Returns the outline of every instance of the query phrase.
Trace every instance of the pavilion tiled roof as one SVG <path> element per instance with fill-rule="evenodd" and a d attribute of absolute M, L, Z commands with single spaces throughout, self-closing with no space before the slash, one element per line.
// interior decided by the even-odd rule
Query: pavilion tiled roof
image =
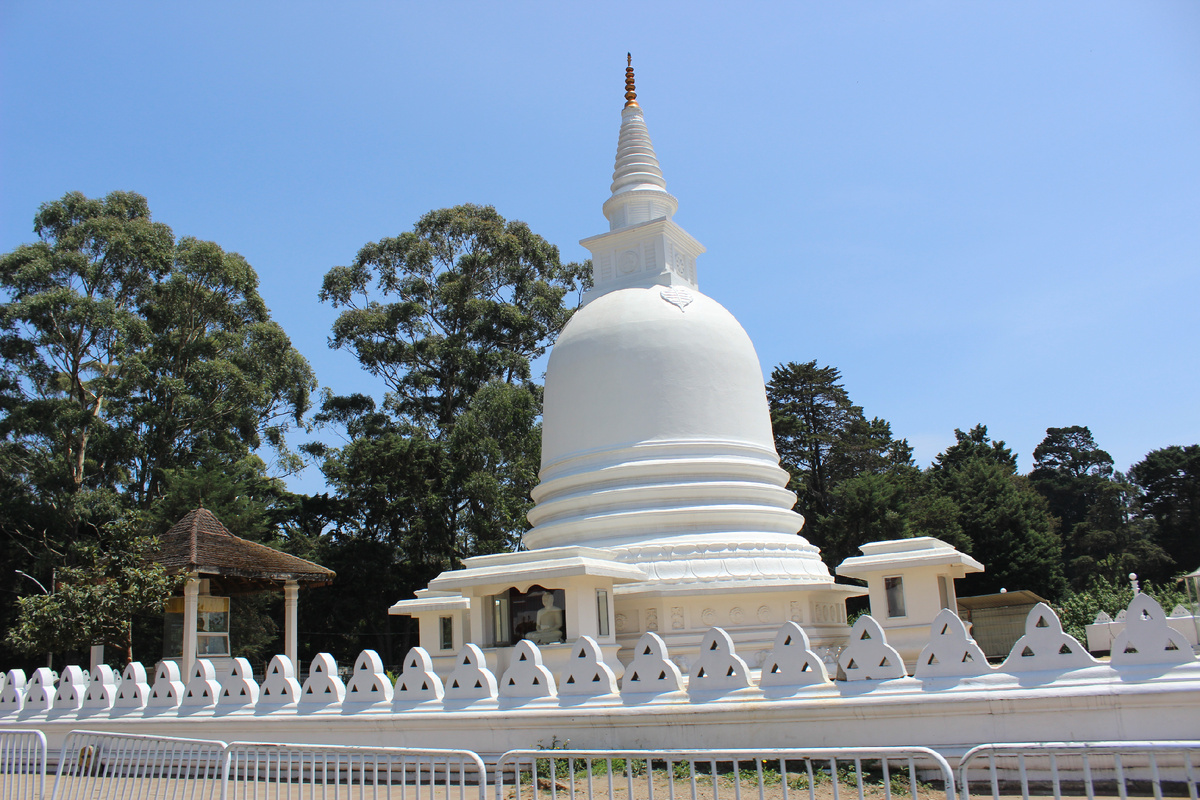
<path fill-rule="evenodd" d="M 187 572 L 274 581 L 292 580 L 304 583 L 328 584 L 335 578 L 335 572 L 315 563 L 233 535 L 212 512 L 204 508 L 198 508 L 188 513 L 161 537 L 159 555 L 155 560 L 172 573 Z"/>

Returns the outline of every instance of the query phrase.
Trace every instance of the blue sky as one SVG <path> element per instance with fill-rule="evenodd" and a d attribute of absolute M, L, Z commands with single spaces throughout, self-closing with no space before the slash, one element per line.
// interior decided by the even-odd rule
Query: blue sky
<path fill-rule="evenodd" d="M 839 368 L 853 400 L 911 442 L 922 466 L 953 440 L 953 430 L 982 422 L 1017 451 L 1024 471 L 1048 426 L 1087 425 L 1123 470 L 1154 448 L 1200 440 L 1200 4 L 1193 2 L 915 2 L 719 3 L 40 3 L 12 0 L 0 6 L 0 253 L 30 240 L 37 206 L 75 189 L 96 197 L 121 188 L 145 194 L 158 221 L 245 255 L 260 274 L 262 295 L 322 382 L 338 392 L 379 391 L 348 354 L 328 350 L 326 339 L 336 312 L 316 300 L 322 275 L 369 242 L 404 231 L 429 209 L 465 202 L 493 204 L 505 217 L 523 219 L 573 260 L 587 257 L 577 240 L 601 232 L 619 121 L 625 52 L 633 51 L 639 96 L 682 226 L 709 248 L 697 265 L 701 289 L 731 309 L 753 338 L 765 371 L 782 362 L 812 360 Z M 319 491 L 324 483 L 315 468 L 291 483 L 298 490 Z"/>

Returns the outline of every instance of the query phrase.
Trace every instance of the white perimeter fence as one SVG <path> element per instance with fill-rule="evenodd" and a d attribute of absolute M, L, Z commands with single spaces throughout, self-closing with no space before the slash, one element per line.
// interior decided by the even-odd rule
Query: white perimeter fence
<path fill-rule="evenodd" d="M 960 788 L 962 798 L 979 797 L 1142 797 L 1185 796 L 1200 800 L 1200 741 L 995 744 L 976 747 L 964 755 L 955 771 L 941 754 L 924 747 L 830 748 L 749 750 L 513 750 L 501 755 L 490 772 L 480 756 L 467 750 L 248 743 L 74 731 L 65 738 L 50 796 L 44 787 L 48 756 L 45 737 L 37 730 L 0 730 L 0 800 L 367 800 L 741 800 L 757 796 L 761 800 L 821 800 L 955 797 Z"/>
<path fill-rule="evenodd" d="M 513 750 L 501 756 L 493 773 L 496 800 L 576 800 L 580 798 L 608 798 L 612 800 L 673 800 L 677 797 L 739 800 L 744 793 L 764 798 L 838 797 L 853 790 L 861 800 L 869 787 L 878 787 L 885 797 L 954 797 L 954 774 L 943 756 L 924 747 L 884 747 L 880 748 L 824 748 L 752 750 L 604 750 Z M 919 773 L 944 785 L 944 792 L 921 784 Z"/>
<path fill-rule="evenodd" d="M 486 800 L 486 767 L 478 754 L 463 750 L 452 750 L 289 744 L 235 743 L 225 749 L 221 800 L 256 800 L 261 797 L 372 798 L 410 800 Z"/>
<path fill-rule="evenodd" d="M 1093 797 L 1163 796 L 1164 786 L 1171 793 L 1197 800 L 1200 780 L 1200 742 L 1149 742 L 1030 743 L 991 744 L 975 747 L 964 755 L 958 766 L 959 785 L 964 800 L 971 798 L 969 778 L 987 786 L 986 793 L 975 796 L 994 797 L 1006 789 L 1023 797 L 1078 795 Z"/>
<path fill-rule="evenodd" d="M 221 786 L 221 766 L 226 745 L 221 741 L 79 731 L 72 731 L 65 739 L 60 755 L 51 800 L 90 800 L 97 798 L 128 800 L 147 798 L 177 798 L 181 800 L 209 800 L 218 796 Z"/>
<path fill-rule="evenodd" d="M 35 730 L 7 730 L 0 734 L 0 800 L 25 800 L 44 797 L 47 756 L 47 743 L 43 732 Z"/>

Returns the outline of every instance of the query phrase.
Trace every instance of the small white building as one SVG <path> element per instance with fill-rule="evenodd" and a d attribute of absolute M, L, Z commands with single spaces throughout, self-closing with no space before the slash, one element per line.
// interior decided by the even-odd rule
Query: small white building
<path fill-rule="evenodd" d="M 983 564 L 933 536 L 865 543 L 859 548 L 863 555 L 846 559 L 835 569 L 838 575 L 865 580 L 868 586 L 871 614 L 885 631 L 889 644 L 896 648 L 911 672 L 922 649 L 928 641 L 930 625 L 943 608 L 958 611 L 954 580 L 967 574 L 984 571 Z"/>

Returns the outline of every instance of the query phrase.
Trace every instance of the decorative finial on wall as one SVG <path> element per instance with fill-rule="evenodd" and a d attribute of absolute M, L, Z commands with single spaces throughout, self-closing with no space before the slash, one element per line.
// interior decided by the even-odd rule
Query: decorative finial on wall
<path fill-rule="evenodd" d="M 625 107 L 638 106 L 636 99 L 634 72 L 632 65 L 632 58 L 631 53 L 627 53 L 627 63 L 625 83 L 626 87 L 626 91 L 625 96 L 626 100 Z"/>

